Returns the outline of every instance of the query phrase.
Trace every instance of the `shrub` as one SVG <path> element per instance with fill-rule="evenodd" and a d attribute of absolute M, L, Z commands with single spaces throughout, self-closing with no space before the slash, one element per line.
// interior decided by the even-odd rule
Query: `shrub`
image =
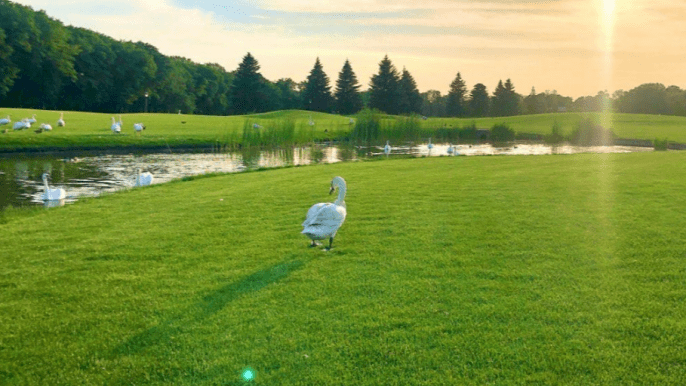
<path fill-rule="evenodd" d="M 493 142 L 502 142 L 513 141 L 515 138 L 515 131 L 505 124 L 496 124 L 491 128 L 490 137 Z"/>
<path fill-rule="evenodd" d="M 654 139 L 653 142 L 654 150 L 659 151 L 665 151 L 667 150 L 669 146 L 669 142 L 667 138 L 661 140 L 659 139 Z"/>
<path fill-rule="evenodd" d="M 556 144 L 560 143 L 564 141 L 564 137 L 562 133 L 562 129 L 560 125 L 557 121 L 554 121 L 551 131 L 550 135 L 545 136 L 545 142 L 551 144 Z"/>
<path fill-rule="evenodd" d="M 613 144 L 615 136 L 612 130 L 603 128 L 600 124 L 594 122 L 588 118 L 579 122 L 577 126 L 570 136 L 569 140 L 572 144 L 580 146 L 605 146 Z"/>

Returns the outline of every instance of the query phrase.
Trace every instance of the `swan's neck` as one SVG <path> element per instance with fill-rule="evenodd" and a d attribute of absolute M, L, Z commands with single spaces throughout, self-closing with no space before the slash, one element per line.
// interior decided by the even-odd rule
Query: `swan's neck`
<path fill-rule="evenodd" d="M 344 198 L 345 198 L 347 187 L 344 185 L 338 185 L 338 196 L 334 204 L 337 205 L 341 206 L 345 206 Z"/>
<path fill-rule="evenodd" d="M 44 187 L 46 192 L 49 190 L 49 186 L 47 181 L 47 177 L 43 176 Z"/>

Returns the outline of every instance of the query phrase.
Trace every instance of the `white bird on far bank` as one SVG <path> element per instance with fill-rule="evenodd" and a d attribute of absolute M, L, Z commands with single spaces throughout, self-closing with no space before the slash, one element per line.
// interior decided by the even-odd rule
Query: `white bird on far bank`
<path fill-rule="evenodd" d="M 57 126 L 60 127 L 65 127 L 65 122 L 63 118 L 63 111 L 60 115 L 60 117 L 57 122 Z"/>
<path fill-rule="evenodd" d="M 325 249 L 330 250 L 332 246 L 333 240 L 338 230 L 343 223 L 347 214 L 344 200 L 347 188 L 345 180 L 337 175 L 331 182 L 330 195 L 338 188 L 338 198 L 332 203 L 319 203 L 312 206 L 308 211 L 305 220 L 302 225 L 304 229 L 301 233 L 304 234 L 312 240 L 311 246 L 313 247 L 318 245 L 315 240 L 322 240 L 329 239 L 329 246 Z"/>
<path fill-rule="evenodd" d="M 450 156 L 454 154 L 455 151 L 452 145 L 452 144 L 449 143 L 449 146 L 447 150 L 447 154 Z"/>
<path fill-rule="evenodd" d="M 0 126 L 5 125 L 11 123 L 10 115 L 9 115 L 5 118 L 0 119 Z"/>
<path fill-rule="evenodd" d="M 32 124 L 35 123 L 36 123 L 36 117 L 35 119 L 36 114 L 34 114 L 33 113 L 32 118 L 27 119 L 28 122 Z"/>
<path fill-rule="evenodd" d="M 52 130 L 52 126 L 48 124 L 44 123 L 43 122 L 40 126 L 40 130 L 41 129 L 45 131 L 50 131 Z"/>
<path fill-rule="evenodd" d="M 389 142 L 387 139 L 386 145 L 384 147 L 384 153 L 386 154 L 387 158 L 391 151 L 391 148 L 389 144 Z"/>
<path fill-rule="evenodd" d="M 140 133 L 145 129 L 145 125 L 144 125 L 141 123 L 135 123 L 134 125 L 134 129 L 136 133 Z"/>
<path fill-rule="evenodd" d="M 116 122 L 114 117 L 112 117 L 112 121 L 111 130 L 115 133 L 120 133 L 121 131 L 121 126 Z"/>
<path fill-rule="evenodd" d="M 14 130 L 18 130 L 27 129 L 31 127 L 31 125 L 26 118 L 14 123 L 13 128 Z"/>
<path fill-rule="evenodd" d="M 56 200 L 63 200 L 66 196 L 64 189 L 58 188 L 50 188 L 47 181 L 48 177 L 48 173 L 43 173 L 42 177 L 44 185 L 44 192 L 42 196 L 41 196 L 43 200 L 47 200 L 51 201 Z"/>

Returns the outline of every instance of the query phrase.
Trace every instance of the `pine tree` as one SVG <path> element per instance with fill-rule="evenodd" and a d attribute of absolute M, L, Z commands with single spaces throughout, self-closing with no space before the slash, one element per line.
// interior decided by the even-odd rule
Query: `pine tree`
<path fill-rule="evenodd" d="M 505 115 L 510 116 L 520 115 L 520 96 L 516 92 L 514 86 L 508 77 L 504 85 L 506 92 Z"/>
<path fill-rule="evenodd" d="M 460 73 L 458 72 L 456 77 L 450 85 L 450 89 L 448 95 L 447 105 L 446 107 L 448 116 L 459 117 L 466 115 L 466 99 L 467 91 L 466 84 L 462 78 Z"/>
<path fill-rule="evenodd" d="M 236 72 L 230 88 L 231 109 L 234 114 L 243 114 L 262 111 L 266 97 L 264 90 L 264 80 L 259 72 L 260 66 L 254 57 L 248 52 L 243 59 Z"/>
<path fill-rule="evenodd" d="M 506 90 L 501 79 L 499 82 L 493 94 L 491 102 L 491 116 L 505 116 L 506 107 L 507 99 Z"/>
<path fill-rule="evenodd" d="M 485 85 L 477 82 L 470 93 L 470 98 L 469 102 L 470 110 L 471 115 L 477 117 L 484 117 L 488 115 L 490 107 L 489 105 L 490 103 L 488 93 Z"/>
<path fill-rule="evenodd" d="M 402 75 L 399 81 L 399 104 L 398 113 L 405 114 L 420 113 L 422 105 L 422 98 L 420 94 L 415 81 L 411 74 L 404 67 L 403 70 Z"/>
<path fill-rule="evenodd" d="M 331 88 L 328 76 L 324 73 L 323 68 L 318 58 L 317 58 L 314 66 L 307 78 L 307 81 L 302 95 L 303 101 L 303 108 L 312 111 L 326 112 L 330 111 L 332 99 L 331 92 Z"/>
<path fill-rule="evenodd" d="M 348 60 L 346 59 L 345 63 L 340 73 L 336 83 L 335 98 L 337 112 L 340 114 L 352 114 L 361 110 L 363 106 L 362 99 L 359 90 L 360 86 L 356 77 Z"/>
<path fill-rule="evenodd" d="M 370 95 L 369 108 L 375 108 L 389 114 L 394 114 L 398 113 L 399 95 L 399 74 L 386 54 L 383 60 L 379 64 L 379 73 L 372 76 L 370 86 Z"/>

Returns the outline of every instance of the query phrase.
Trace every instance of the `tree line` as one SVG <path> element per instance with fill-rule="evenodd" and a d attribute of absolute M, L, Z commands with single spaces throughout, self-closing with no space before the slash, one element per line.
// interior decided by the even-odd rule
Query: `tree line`
<path fill-rule="evenodd" d="M 608 106 L 619 112 L 675 115 L 686 115 L 686 92 L 677 86 L 666 87 L 658 83 L 641 85 L 629 91 L 618 90 L 611 95 L 604 92 L 574 100 L 551 91 L 537 93 L 533 87 L 527 96 L 516 93 L 512 80 L 499 81 L 491 95 L 485 84 L 477 83 L 469 91 L 459 71 L 449 86 L 448 95 L 434 89 L 420 93 L 413 77 L 407 69 L 398 70 L 387 56 L 380 61 L 378 73 L 372 76 L 367 90 L 363 92 L 350 62 L 346 60 L 333 87 L 318 57 L 306 80 L 298 82 L 286 77 L 273 82 L 262 77 L 257 59 L 247 52 L 236 70 L 228 71 L 216 63 L 199 64 L 182 57 L 162 55 L 154 46 L 141 42 L 119 41 L 90 30 L 65 25 L 40 11 L 5 0 L 0 0 L 0 106 L 102 112 L 181 112 L 195 114 L 220 115 L 242 114 L 287 109 L 301 109 L 352 115 L 366 107 L 392 114 L 449 117 L 471 117 L 504 116 L 569 111 L 599 111 Z"/>

